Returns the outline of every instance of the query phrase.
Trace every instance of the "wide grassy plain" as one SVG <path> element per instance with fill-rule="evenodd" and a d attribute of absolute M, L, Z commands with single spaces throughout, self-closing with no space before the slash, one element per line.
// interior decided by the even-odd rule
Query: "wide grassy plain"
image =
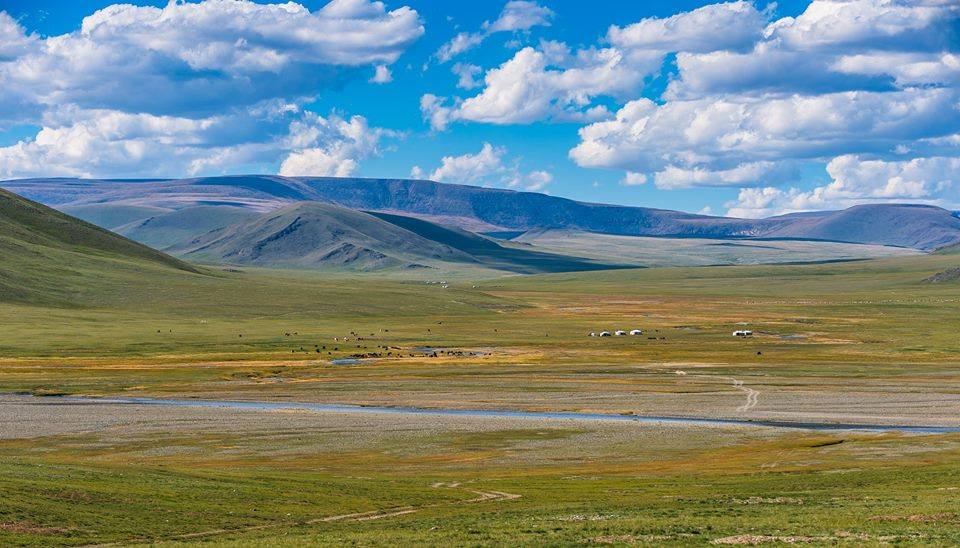
<path fill-rule="evenodd" d="M 650 267 L 742 265 L 815 262 L 879 258 L 889 256 L 907 256 L 920 254 L 918 250 L 888 246 L 800 240 L 722 240 L 698 238 L 669 238 L 610 235 L 571 230 L 528 231 L 512 241 L 535 245 L 542 249 L 621 264 L 626 263 Z"/>
<path fill-rule="evenodd" d="M 388 277 L 206 268 L 191 272 L 131 260 L 105 274 L 78 260 L 51 302 L 23 294 L 0 305 L 0 393 L 146 396 L 646 414 L 882 424 L 960 425 L 960 284 L 922 281 L 957 264 L 956 255 L 932 255 L 824 265 L 646 269 L 518 277 L 392 279 Z M 817 544 L 955 544 L 960 542 L 960 435 L 851 432 L 820 433 L 790 429 L 452 417 L 448 418 L 88 404 L 22 396 L 0 397 L 0 544 L 195 543 L 262 544 L 671 544 L 807 542 Z M 643 328 L 639 337 L 589 338 L 588 331 Z M 730 337 L 733 329 L 752 329 L 754 338 Z M 335 366 L 332 361 L 358 356 L 361 362 Z"/>

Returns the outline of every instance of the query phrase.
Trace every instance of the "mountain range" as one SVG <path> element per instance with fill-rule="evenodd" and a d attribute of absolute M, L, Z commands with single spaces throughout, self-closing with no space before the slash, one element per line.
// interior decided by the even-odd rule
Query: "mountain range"
<path fill-rule="evenodd" d="M 179 257 L 200 261 L 270 266 L 378 268 L 414 268 L 444 264 L 476 265 L 523 273 L 618 267 L 617 261 L 587 253 L 578 256 L 537 247 L 537 235 L 547 231 L 617 236 L 725 240 L 799 240 L 894 246 L 928 251 L 960 242 L 960 217 L 936 206 L 905 204 L 860 205 L 841 211 L 814 212 L 759 219 L 716 217 L 660 209 L 581 202 L 542 194 L 417 180 L 266 176 L 262 175 L 148 180 L 47 178 L 0 182 L 1 187 Z M 620 239 L 617 246 L 640 244 Z M 823 258 L 848 258 L 843 254 Z"/>
<path fill-rule="evenodd" d="M 930 250 L 960 240 L 960 221 L 955 214 L 934 206 L 889 204 L 857 206 L 848 210 L 782 216 L 763 219 L 741 219 L 700 215 L 667 210 L 581 202 L 542 194 L 416 180 L 313 177 L 249 176 L 227 176 L 202 178 L 122 180 L 53 178 L 17 180 L 0 182 L 2 188 L 111 228 L 166 212 L 201 206 L 230 206 L 258 212 L 272 211 L 296 202 L 315 201 L 331 203 L 351 209 L 375 211 L 413 216 L 476 232 L 501 232 L 551 228 L 575 229 L 600 233 L 639 236 L 731 238 L 796 238 L 884 244 Z"/>

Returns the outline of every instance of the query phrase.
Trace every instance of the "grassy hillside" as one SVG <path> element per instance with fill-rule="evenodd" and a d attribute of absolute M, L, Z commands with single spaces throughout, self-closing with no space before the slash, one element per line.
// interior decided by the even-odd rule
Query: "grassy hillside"
<path fill-rule="evenodd" d="M 370 271 L 388 269 L 481 269 L 529 274 L 534 273 L 612 268 L 611 264 L 560 254 L 553 254 L 505 245 L 463 230 L 441 226 L 421 219 L 380 213 L 359 211 L 321 202 L 301 202 L 294 205 L 250 219 L 245 217 L 234 208 L 227 208 L 242 221 L 212 231 L 189 242 L 169 247 L 170 251 L 188 259 L 210 262 L 271 267 L 295 267 Z M 149 222 L 141 223 L 139 231 L 121 231 L 151 242 L 160 242 L 160 235 L 175 236 L 178 226 L 190 225 L 195 229 L 199 222 L 183 219 L 188 214 L 198 220 L 207 220 L 212 225 L 225 219 L 220 208 L 215 215 L 195 215 L 192 208 L 157 219 L 158 227 Z M 167 219 L 173 225 L 170 230 L 163 230 Z"/>
<path fill-rule="evenodd" d="M 421 261 L 441 261 L 474 262 L 468 255 L 448 246 L 422 237 L 365 213 L 318 202 L 302 202 L 245 222 L 237 223 L 203 237 L 175 251 L 185 257 L 198 260 L 267 266 L 340 267 L 362 270 L 414 265 Z"/>
<path fill-rule="evenodd" d="M 0 189 L 0 297 L 2 301 L 70 303 L 80 294 L 89 291 L 96 291 L 98 285 L 121 283 L 124 277 L 155 271 L 194 275 L 198 271 L 189 264 L 85 222 Z"/>
<path fill-rule="evenodd" d="M 285 348 L 285 341 L 275 337 L 285 326 L 304 324 L 330 327 L 345 318 L 399 318 L 449 314 L 491 314 L 501 300 L 484 295 L 469 295 L 432 286 L 379 279 L 360 282 L 356 279 L 280 271 L 262 272 L 197 267 L 87 223 L 0 190 L 0 354 L 7 356 L 42 355 L 62 357 L 78 355 L 176 353 L 188 349 L 192 352 L 215 353 Z M 365 215 L 392 232 L 402 229 Z"/>

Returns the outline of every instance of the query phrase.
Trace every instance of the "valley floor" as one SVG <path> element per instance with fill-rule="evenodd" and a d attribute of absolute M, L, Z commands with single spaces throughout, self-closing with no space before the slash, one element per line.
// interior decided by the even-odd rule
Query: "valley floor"
<path fill-rule="evenodd" d="M 661 424 L 520 417 L 416 415 L 140 405 L 32 396 L 145 397 L 572 412 L 840 423 L 960 426 L 960 285 L 922 281 L 956 264 L 953 256 L 922 256 L 826 265 L 626 270 L 428 284 L 371 277 L 348 278 L 268 271 L 227 272 L 75 293 L 76 305 L 0 304 L 0 439 L 0 545 L 69 545 L 150 543 L 424 545 L 721 544 L 793 543 L 871 545 L 890 543 L 951 545 L 960 542 L 960 434 L 810 430 L 726 425 Z M 643 328 L 644 335 L 591 339 L 590 331 Z M 734 329 L 751 329 L 752 338 L 734 338 Z"/>

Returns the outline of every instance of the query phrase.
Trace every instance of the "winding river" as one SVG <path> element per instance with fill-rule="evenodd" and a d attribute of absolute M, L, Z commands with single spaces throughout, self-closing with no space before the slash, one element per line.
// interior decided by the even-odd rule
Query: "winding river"
<path fill-rule="evenodd" d="M 810 422 L 718 418 L 684 417 L 569 412 L 547 412 L 507 410 L 461 409 L 349 405 L 299 402 L 276 402 L 120 397 L 37 396 L 44 399 L 91 404 L 218 408 L 273 411 L 278 410 L 297 410 L 326 413 L 354 413 L 495 418 L 533 419 L 542 420 L 624 422 L 705 426 L 732 426 L 766 428 L 784 428 L 817 431 L 839 431 L 850 430 L 880 432 L 898 431 L 908 433 L 935 434 L 960 432 L 960 426 L 943 426 Z"/>

